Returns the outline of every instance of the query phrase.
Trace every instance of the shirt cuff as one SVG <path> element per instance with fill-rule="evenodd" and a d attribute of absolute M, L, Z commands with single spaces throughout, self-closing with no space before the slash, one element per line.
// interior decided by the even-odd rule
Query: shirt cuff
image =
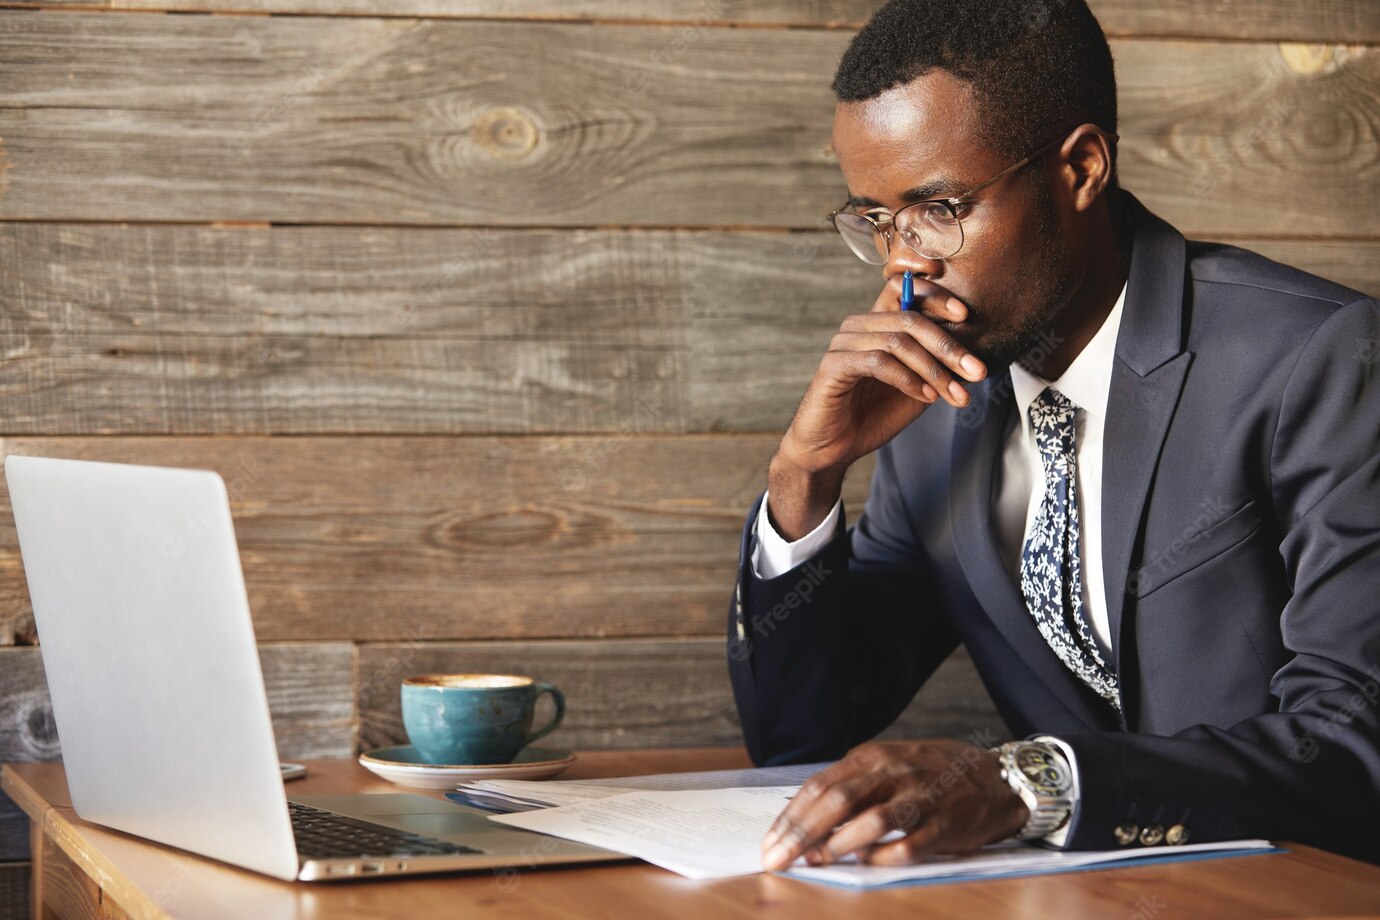
<path fill-rule="evenodd" d="M 1059 749 L 1069 764 L 1072 781 L 1071 793 L 1072 807 L 1069 817 L 1061 827 L 1039 839 L 1050 845 L 1059 848 L 1065 847 L 1068 836 L 1077 818 L 1080 799 L 1080 787 L 1079 774 L 1076 757 L 1072 748 L 1060 739 L 1046 735 L 1038 735 L 1028 740 L 1047 742 Z"/>
<path fill-rule="evenodd" d="M 751 559 L 754 574 L 758 579 L 769 580 L 787 572 L 811 558 L 824 548 L 833 537 L 841 511 L 841 497 L 835 504 L 824 520 L 812 531 L 794 542 L 789 542 L 777 532 L 770 522 L 768 512 L 768 496 L 764 494 L 755 526 L 756 540 Z"/>

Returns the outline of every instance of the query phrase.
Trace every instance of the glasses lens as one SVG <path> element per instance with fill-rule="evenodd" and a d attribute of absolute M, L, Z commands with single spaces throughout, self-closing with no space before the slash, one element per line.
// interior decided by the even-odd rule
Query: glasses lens
<path fill-rule="evenodd" d="M 834 216 L 834 226 L 853 252 L 865 262 L 875 265 L 885 264 L 887 256 L 885 240 L 870 221 L 860 215 L 846 212 L 840 212 Z"/>
<path fill-rule="evenodd" d="M 922 202 L 900 210 L 894 217 L 899 235 L 910 248 L 925 258 L 946 259 L 958 252 L 964 242 L 961 223 L 948 205 L 941 202 Z"/>

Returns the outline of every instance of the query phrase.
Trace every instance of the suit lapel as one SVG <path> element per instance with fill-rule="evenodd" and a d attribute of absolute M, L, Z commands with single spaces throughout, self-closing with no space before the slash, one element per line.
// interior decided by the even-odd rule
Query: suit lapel
<path fill-rule="evenodd" d="M 1139 685 L 1134 648 L 1126 649 L 1125 586 L 1154 472 L 1192 357 L 1182 342 L 1186 242 L 1178 232 L 1145 209 L 1131 194 L 1121 193 L 1135 228 L 1126 302 L 1117 341 L 1105 425 L 1102 491 L 1102 559 L 1113 652 L 1123 693 L 1123 728 L 1135 726 L 1135 692 L 1124 692 Z M 974 595 L 998 629 L 1046 685 L 1057 690 L 1065 705 L 1087 724 L 1116 727 L 1107 709 L 1057 658 L 1037 629 L 1013 576 L 1007 572 L 997 544 L 995 509 L 1003 447 L 1016 415 L 1009 370 L 969 388 L 974 403 L 957 415 L 951 457 L 950 518 L 959 559 Z"/>
<path fill-rule="evenodd" d="M 1102 554 L 1107 607 L 1115 660 L 1123 692 L 1124 715 L 1131 726 L 1135 726 L 1135 695 L 1124 690 L 1139 685 L 1134 644 L 1128 649 L 1122 638 L 1127 634 L 1125 603 L 1131 558 L 1142 532 L 1143 516 L 1156 465 L 1192 359 L 1183 346 L 1183 324 L 1186 247 L 1183 236 L 1142 207 L 1130 194 L 1122 193 L 1135 227 L 1126 302 L 1117 341 L 1105 423 L 1102 492 Z"/>
<path fill-rule="evenodd" d="M 1091 727 L 1116 729 L 1116 721 L 1109 708 L 1062 663 L 1039 632 L 1016 581 L 1006 569 L 997 541 L 995 502 L 1000 481 L 999 472 L 1005 440 L 1016 421 L 1015 401 L 1008 371 L 1002 371 L 969 388 L 972 403 L 957 415 L 951 454 L 950 520 L 958 557 L 970 587 L 984 611 L 1021 658 L 1077 719 Z"/>

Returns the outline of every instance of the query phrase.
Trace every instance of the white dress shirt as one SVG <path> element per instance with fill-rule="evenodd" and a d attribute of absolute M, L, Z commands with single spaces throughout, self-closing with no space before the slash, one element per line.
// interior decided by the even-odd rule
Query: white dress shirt
<path fill-rule="evenodd" d="M 997 542 L 1012 579 L 1019 584 L 1021 552 L 1029 526 L 1034 522 L 1043 494 L 1044 475 L 1041 455 L 1036 448 L 1028 408 L 1043 389 L 1051 385 L 1078 406 L 1075 417 L 1076 483 L 1080 522 L 1080 555 L 1084 612 L 1106 659 L 1110 661 L 1110 635 L 1101 552 L 1101 500 L 1103 436 L 1115 349 L 1126 293 L 1126 284 L 1099 330 L 1056 381 L 1045 380 L 1014 361 L 1008 367 L 1021 423 L 1013 428 L 1003 448 L 1001 485 L 996 504 Z M 757 577 L 768 579 L 784 573 L 817 554 L 832 538 L 841 510 L 841 499 L 821 524 L 799 540 L 788 543 L 770 524 L 765 497 L 755 524 L 756 544 L 751 562 Z M 1059 745 L 1073 768 L 1075 803 L 1078 795 L 1078 773 L 1071 749 L 1055 738 L 1039 736 Z M 1077 812 L 1063 828 L 1046 839 L 1061 846 Z"/>

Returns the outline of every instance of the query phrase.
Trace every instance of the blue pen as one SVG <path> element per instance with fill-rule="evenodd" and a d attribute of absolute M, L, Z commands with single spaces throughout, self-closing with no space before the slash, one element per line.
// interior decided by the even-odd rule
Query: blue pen
<path fill-rule="evenodd" d="M 913 276 L 911 271 L 907 270 L 903 274 L 902 287 L 900 305 L 901 311 L 906 311 L 912 309 L 914 305 L 914 297 Z"/>

